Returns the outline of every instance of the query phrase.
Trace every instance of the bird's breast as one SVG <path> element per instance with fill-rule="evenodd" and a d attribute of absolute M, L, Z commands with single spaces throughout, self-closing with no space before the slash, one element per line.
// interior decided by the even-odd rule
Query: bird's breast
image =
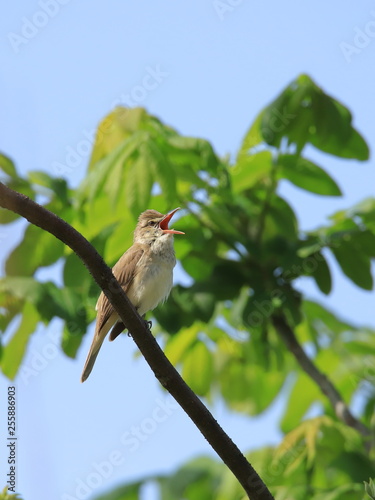
<path fill-rule="evenodd" d="M 150 255 L 144 255 L 138 264 L 139 268 L 130 291 L 129 292 L 129 298 L 133 304 L 137 307 L 139 314 L 142 315 L 149 311 L 154 309 L 160 302 L 164 302 L 170 294 L 173 282 L 173 269 L 176 262 L 172 246 L 172 252 L 154 253 Z"/>

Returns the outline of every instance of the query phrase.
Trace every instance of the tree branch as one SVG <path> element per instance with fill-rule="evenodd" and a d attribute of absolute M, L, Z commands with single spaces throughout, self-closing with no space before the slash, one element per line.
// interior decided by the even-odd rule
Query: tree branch
<path fill-rule="evenodd" d="M 0 182 L 0 206 L 21 215 L 33 224 L 51 233 L 71 248 L 81 259 L 97 283 L 106 295 L 123 321 L 127 325 L 132 337 L 159 381 L 170 393 L 184 410 L 195 424 L 209 443 L 236 477 L 251 500 L 270 500 L 274 498 L 255 470 L 220 426 L 209 411 L 181 377 L 166 357 L 153 336 L 146 326 L 145 321 L 139 316 L 110 270 L 101 257 L 87 240 L 70 225 L 54 214 L 31 200 L 26 196 L 16 192 Z"/>
<path fill-rule="evenodd" d="M 370 436 L 370 432 L 368 428 L 353 415 L 340 394 L 328 377 L 319 370 L 311 359 L 307 355 L 298 341 L 292 329 L 289 325 L 285 317 L 282 313 L 272 314 L 272 322 L 277 332 L 293 355 L 300 366 L 305 372 L 319 387 L 322 393 L 326 395 L 332 406 L 338 419 L 357 430 L 366 438 Z"/>

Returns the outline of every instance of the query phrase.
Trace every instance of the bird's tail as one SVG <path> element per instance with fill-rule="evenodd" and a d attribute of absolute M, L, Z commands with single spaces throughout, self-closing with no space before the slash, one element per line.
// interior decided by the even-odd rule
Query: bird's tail
<path fill-rule="evenodd" d="M 91 372 L 95 363 L 98 354 L 104 340 L 108 332 L 113 325 L 113 323 L 108 320 L 103 326 L 100 332 L 95 331 L 94 338 L 91 345 L 83 370 L 81 377 L 81 382 L 83 382 L 87 379 Z"/>

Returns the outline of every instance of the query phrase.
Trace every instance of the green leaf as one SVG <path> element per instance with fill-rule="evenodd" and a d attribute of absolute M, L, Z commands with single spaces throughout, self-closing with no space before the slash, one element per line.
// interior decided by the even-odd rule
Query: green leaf
<path fill-rule="evenodd" d="M 127 172 L 125 180 L 125 187 L 126 201 L 129 208 L 135 217 L 138 217 L 139 213 L 145 210 L 148 206 L 151 195 L 151 191 L 154 181 L 154 177 L 149 167 L 149 165 L 144 155 L 142 153 L 132 164 Z"/>
<path fill-rule="evenodd" d="M 27 175 L 30 182 L 33 184 L 39 185 L 47 188 L 53 191 L 63 203 L 69 204 L 68 197 L 68 190 L 67 183 L 65 179 L 58 178 L 54 178 L 49 175 L 45 172 L 41 171 L 29 171 Z"/>
<path fill-rule="evenodd" d="M 6 209 L 0 208 L 0 224 L 7 224 L 12 222 L 20 217 L 19 215 L 11 211 Z"/>
<path fill-rule="evenodd" d="M 91 281 L 92 279 L 80 258 L 74 253 L 70 253 L 67 257 L 65 261 L 63 272 L 63 277 L 65 286 L 75 288 L 81 289 L 82 290 L 87 289 L 88 281 Z"/>
<path fill-rule="evenodd" d="M 317 252 L 311 256 L 305 261 L 304 265 L 304 269 L 306 269 L 306 274 L 312 276 L 315 280 L 315 281 L 321 292 L 327 295 L 331 292 L 332 286 L 332 279 L 330 269 L 327 262 L 325 258 L 321 252 Z"/>
<path fill-rule="evenodd" d="M 285 412 L 280 424 L 282 431 L 285 433 L 292 431 L 301 421 L 315 400 L 316 401 L 321 401 L 321 394 L 317 386 L 308 376 L 303 373 L 300 373 L 294 384 L 288 400 L 288 404 L 286 405 Z"/>
<path fill-rule="evenodd" d="M 264 234 L 264 239 L 275 238 L 280 238 L 280 237 L 294 241 L 297 237 L 297 230 L 298 226 L 296 217 L 294 212 L 290 205 L 282 198 L 274 194 L 270 202 L 268 210 L 266 213 L 266 218 Z"/>
<path fill-rule="evenodd" d="M 342 194 L 336 182 L 321 168 L 307 159 L 294 155 L 280 155 L 278 158 L 278 166 L 277 171 L 279 178 L 284 178 L 288 180 L 298 187 L 317 194 L 327 196 L 341 196 Z"/>
<path fill-rule="evenodd" d="M 192 389 L 197 394 L 201 396 L 207 395 L 209 391 L 212 380 L 213 372 L 213 362 L 212 355 L 204 342 L 199 341 L 187 351 L 184 357 L 183 362 L 182 376 L 186 382 Z"/>
<path fill-rule="evenodd" d="M 48 266 L 56 262 L 63 255 L 64 249 L 64 244 L 54 236 L 48 232 L 36 226 L 30 224 L 26 229 L 23 240 L 11 253 L 6 262 L 6 271 L 8 275 L 17 276 L 31 276 L 40 267 Z"/>
<path fill-rule="evenodd" d="M 2 373 L 12 380 L 14 379 L 24 356 L 31 335 L 34 331 L 40 319 L 39 313 L 38 313 L 33 305 L 29 303 L 26 303 L 23 309 L 21 322 L 18 328 L 6 346 L 4 347 L 1 360 Z"/>
<path fill-rule="evenodd" d="M 75 290 L 66 287 L 62 288 L 58 288 L 53 283 L 49 282 L 44 285 L 49 297 L 48 303 L 38 304 L 38 310 L 41 311 L 45 318 L 57 316 L 66 321 L 66 327 L 70 335 L 80 337 L 85 333 L 87 326 L 87 321 L 86 310 L 81 301 L 81 297 Z M 66 353 L 71 356 L 70 352 Z"/>
<path fill-rule="evenodd" d="M 147 148 L 141 153 L 145 155 L 145 161 L 149 163 L 149 168 L 153 170 L 154 178 L 159 184 L 162 190 L 162 194 L 166 201 L 167 206 L 165 211 L 169 211 L 168 204 L 170 208 L 176 201 L 176 174 L 174 168 L 162 151 L 156 144 L 155 142 L 150 140 L 147 145 Z"/>
<path fill-rule="evenodd" d="M 1 153 L 0 154 L 0 170 L 1 170 L 10 177 L 14 178 L 17 177 L 17 173 L 14 164 L 11 159 L 7 156 Z"/>
<path fill-rule="evenodd" d="M 203 322 L 208 322 L 211 318 L 214 312 L 216 302 L 214 294 L 205 292 L 200 292 L 198 291 L 194 293 L 193 299 L 194 307 L 195 305 L 194 313 L 196 320 L 199 320 Z"/>
<path fill-rule="evenodd" d="M 242 158 L 248 156 L 252 151 L 255 147 L 263 143 L 266 135 L 267 135 L 265 131 L 261 129 L 263 119 L 264 111 L 260 112 L 247 132 L 243 140 L 239 151 L 237 157 L 237 162 L 241 162 Z"/>
<path fill-rule="evenodd" d="M 194 255 L 194 250 L 182 260 L 182 264 L 185 271 L 194 279 L 202 281 L 206 279 L 211 275 L 214 262 L 213 260 L 208 262 L 203 260 L 201 255 Z"/>
<path fill-rule="evenodd" d="M 130 159 L 144 140 L 145 136 L 143 132 L 135 134 L 121 142 L 105 156 L 92 165 L 87 175 L 78 190 L 78 194 L 77 198 L 81 202 L 86 200 L 86 198 L 90 201 L 96 200 L 105 189 L 106 197 L 110 196 L 112 206 L 116 205 L 123 183 L 122 179 L 125 171 L 125 161 Z"/>
<path fill-rule="evenodd" d="M 324 93 L 322 89 L 318 87 L 308 75 L 300 75 L 268 106 L 263 111 L 259 127 L 266 143 L 275 147 L 279 148 L 283 139 L 287 139 L 288 144 L 296 144 L 298 154 L 308 142 L 324 152 L 343 158 L 352 158 L 360 160 L 368 160 L 369 152 L 367 144 L 357 131 L 352 126 L 352 117 L 348 109 L 336 100 Z"/>
<path fill-rule="evenodd" d="M 58 288 L 53 282 L 40 283 L 31 278 L 7 277 L 0 280 L 0 292 L 4 292 L 23 300 L 27 303 L 32 304 L 39 314 L 38 320 L 51 321 L 55 316 L 59 317 L 65 321 L 66 332 L 77 340 L 71 339 L 66 336 L 62 346 L 69 346 L 66 351 L 67 355 L 74 357 L 81 338 L 87 327 L 87 312 L 81 295 L 71 288 Z M 27 320 L 27 313 L 22 316 Z"/>
<path fill-rule="evenodd" d="M 370 478 L 368 483 L 365 481 L 364 480 L 365 490 L 367 494 L 370 498 L 371 500 L 375 500 L 375 486 L 374 482 L 372 478 Z"/>
<path fill-rule="evenodd" d="M 6 182 L 6 185 L 10 188 L 33 199 L 35 198 L 35 193 L 32 187 L 28 181 L 20 177 L 16 177 Z"/>
<path fill-rule="evenodd" d="M 65 325 L 63 331 L 61 343 L 61 346 L 65 354 L 69 357 L 73 359 L 75 358 L 78 350 L 81 344 L 84 330 L 72 330 L 71 325 L 74 323 L 68 323 L 69 327 Z"/>
<path fill-rule="evenodd" d="M 369 159 L 369 149 L 365 141 L 355 129 L 351 126 L 352 118 L 351 113 L 345 106 L 335 99 L 323 93 L 323 91 L 316 86 L 313 105 L 316 133 L 311 135 L 311 143 L 316 147 L 327 153 L 344 158 L 351 158 L 363 161 Z"/>
<path fill-rule="evenodd" d="M 211 145 L 208 141 L 198 138 L 180 136 L 176 134 L 167 136 L 167 145 L 168 147 L 166 151 L 172 164 L 184 168 L 178 168 L 182 175 L 185 167 L 189 165 L 193 168 L 195 172 L 206 171 L 216 176 L 220 162 Z M 191 179 L 196 183 L 196 178 Z"/>
<path fill-rule="evenodd" d="M 92 154 L 89 166 L 89 172 L 96 168 L 96 163 L 111 154 L 126 139 L 141 128 L 142 124 L 146 119 L 148 115 L 144 109 L 139 107 L 135 108 L 117 107 L 102 120 L 98 127 Z"/>
<path fill-rule="evenodd" d="M 10 494 L 8 491 L 8 486 L 6 486 L 0 493 L 0 500 L 22 500 L 21 496 L 18 494 Z"/>
<path fill-rule="evenodd" d="M 124 141 L 120 147 L 118 156 L 114 160 L 111 171 L 106 180 L 105 189 L 106 194 L 111 198 L 112 206 L 116 206 L 117 203 L 123 191 L 124 179 L 126 176 L 128 171 L 128 167 L 135 161 L 139 154 L 145 150 L 150 138 L 148 133 L 144 131 L 136 131 L 129 138 Z"/>
<path fill-rule="evenodd" d="M 339 245 L 331 247 L 331 250 L 345 275 L 358 286 L 366 290 L 372 290 L 373 286 L 373 280 L 371 272 L 371 263 L 370 259 L 366 254 L 359 252 L 356 246 L 349 241 L 342 240 Z"/>
<path fill-rule="evenodd" d="M 44 285 L 40 283 L 33 278 L 29 277 L 16 277 L 8 276 L 0 279 L 0 291 L 23 300 L 27 300 L 35 305 L 39 302 L 44 300 L 45 296 L 45 292 Z"/>
<path fill-rule="evenodd" d="M 334 488 L 333 491 L 315 495 L 312 500 L 363 500 L 363 493 L 361 485 L 357 484 L 345 484 Z"/>
<path fill-rule="evenodd" d="M 327 333 L 332 334 L 335 336 L 343 332 L 350 331 L 355 329 L 355 327 L 349 323 L 341 321 L 336 315 L 320 304 L 314 301 L 304 300 L 303 303 L 303 311 L 306 316 L 308 321 L 313 324 L 314 328 L 318 328 L 323 333 Z"/>
<path fill-rule="evenodd" d="M 107 492 L 103 495 L 95 496 L 94 500 L 139 500 L 141 491 L 143 484 L 143 482 L 139 481 L 134 483 L 122 486 L 119 487 L 110 492 Z M 147 478 L 144 478 L 144 482 L 147 482 Z"/>
<path fill-rule="evenodd" d="M 357 231 L 351 235 L 351 242 L 361 251 L 371 258 L 375 258 L 375 234 L 367 229 L 363 231 Z"/>
<path fill-rule="evenodd" d="M 254 400 L 254 407 L 251 415 L 259 415 L 267 409 L 275 400 L 283 386 L 285 380 L 281 371 L 265 371 L 263 366 L 253 365 L 251 369 L 247 368 L 247 378 L 250 388 L 250 395 Z"/>
<path fill-rule="evenodd" d="M 172 364 L 176 366 L 182 359 L 184 355 L 191 347 L 196 341 L 198 333 L 201 329 L 201 325 L 196 322 L 193 326 L 184 329 L 177 334 L 169 338 L 164 350 L 165 354 Z"/>
<path fill-rule="evenodd" d="M 251 396 L 251 389 L 249 386 L 247 381 L 244 376 L 244 368 L 237 358 L 226 363 L 219 375 L 220 390 L 223 397 L 231 406 L 237 408 L 239 404 L 241 411 L 245 411 L 250 414 L 254 414 L 255 405 Z"/>
<path fill-rule="evenodd" d="M 121 222 L 115 226 L 113 231 L 106 241 L 103 249 L 105 261 L 106 261 L 108 265 L 114 265 L 126 249 L 130 247 L 133 241 L 133 235 L 132 230 L 135 225 L 135 221 L 129 211 L 123 210 L 123 216 Z"/>
<path fill-rule="evenodd" d="M 216 300 L 226 300 L 235 298 L 239 294 L 242 287 L 246 282 L 246 277 L 243 271 L 243 268 L 240 262 L 236 262 L 229 260 L 224 260 L 215 264 L 213 268 L 210 280 L 205 280 L 201 282 L 197 282 L 194 286 L 194 292 L 205 292 L 213 294 L 216 298 Z"/>
<path fill-rule="evenodd" d="M 236 165 L 230 169 L 233 190 L 235 193 L 244 191 L 250 188 L 260 180 L 270 175 L 272 168 L 272 155 L 270 151 L 263 151 L 255 154 L 239 157 Z"/>

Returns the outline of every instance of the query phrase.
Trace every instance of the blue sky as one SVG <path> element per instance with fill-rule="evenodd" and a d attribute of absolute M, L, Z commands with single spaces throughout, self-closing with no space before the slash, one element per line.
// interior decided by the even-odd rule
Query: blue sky
<path fill-rule="evenodd" d="M 235 153 L 245 132 L 257 113 L 300 73 L 308 73 L 321 87 L 352 109 L 355 126 L 364 134 L 373 152 L 375 143 L 374 83 L 375 71 L 375 8 L 372 1 L 343 2 L 335 0 L 329 2 L 210 0 L 191 0 L 187 2 L 141 0 L 137 2 L 84 0 L 19 0 L 4 7 L 0 23 L 1 78 L 0 83 L 0 149 L 13 158 L 21 172 L 40 169 L 66 177 L 72 186 L 77 185 L 84 175 L 89 155 L 89 138 L 100 120 L 116 103 L 136 102 L 184 134 L 209 139 L 219 154 Z M 201 453 L 211 453 L 209 447 L 181 410 L 164 405 L 170 400 L 159 388 L 151 372 L 142 359 L 134 359 L 135 350 L 131 340 L 124 336 L 114 344 L 105 343 L 92 376 L 87 383 L 80 385 L 79 378 L 92 333 L 87 334 L 76 361 L 66 358 L 57 350 L 59 323 L 55 322 L 36 332 L 30 344 L 25 366 L 34 370 L 33 375 L 18 378 L 18 490 L 29 500 L 76 498 L 76 488 L 92 479 L 90 489 L 95 494 L 144 474 L 170 471 L 185 460 Z M 342 199 L 314 197 L 284 183 L 281 190 L 297 211 L 303 229 L 319 226 L 329 214 L 374 194 L 375 172 L 372 158 L 369 162 L 341 161 L 307 148 L 306 155 L 328 170 L 341 186 L 344 195 Z M 243 450 L 278 441 L 277 420 L 284 403 L 281 397 L 271 410 L 257 420 L 229 414 L 219 403 L 213 408 L 214 414 L 233 439 Z M 324 303 L 343 313 L 345 318 L 374 325 L 373 314 L 374 294 L 358 290 L 342 277 L 334 264 L 334 292 Z M 18 240 L 22 223 L 0 228 L 0 260 Z M 301 280 L 300 288 L 317 299 L 320 295 L 311 283 Z M 5 400 L 8 380 L 0 378 L 0 406 Z M 145 89 L 145 80 L 151 74 L 157 84 Z M 68 166 L 63 172 L 58 170 L 59 163 Z M 94 477 L 102 478 L 96 485 Z"/>

